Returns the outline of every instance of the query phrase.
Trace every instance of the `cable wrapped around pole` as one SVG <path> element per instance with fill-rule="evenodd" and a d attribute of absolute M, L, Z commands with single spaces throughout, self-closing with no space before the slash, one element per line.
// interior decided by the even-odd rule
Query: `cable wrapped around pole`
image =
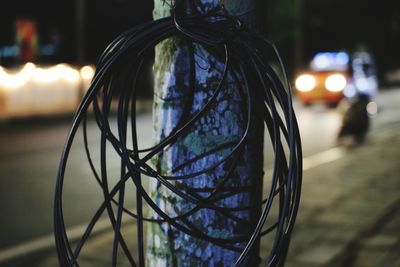
<path fill-rule="evenodd" d="M 172 15 L 133 28 L 122 34 L 109 45 L 100 57 L 94 78 L 75 115 L 62 155 L 56 185 L 54 212 L 55 236 L 60 266 L 79 266 L 79 255 L 100 217 L 106 215 L 114 232 L 112 266 L 117 266 L 119 250 L 132 266 L 155 266 L 154 262 L 168 266 L 195 266 L 200 263 L 195 259 L 213 262 L 217 267 L 219 261 L 228 266 L 248 266 L 259 261 L 259 244 L 264 236 L 274 236 L 270 251 L 261 251 L 265 266 L 283 266 L 299 204 L 302 173 L 302 156 L 299 132 L 293 108 L 290 90 L 281 59 L 274 45 L 255 32 L 237 17 L 233 16 L 221 5 L 213 6 L 204 12 L 189 12 L 179 2 L 171 8 Z M 89 168 L 101 189 L 103 198 L 80 240 L 73 247 L 67 236 L 63 208 L 64 179 L 70 151 L 77 131 L 82 126 Z M 176 64 L 155 64 L 155 111 L 156 145 L 141 149 L 137 134 L 136 109 L 138 78 L 142 75 L 144 58 L 156 47 L 156 54 L 162 52 L 163 46 L 175 55 Z M 274 163 L 268 190 L 261 200 L 263 174 L 262 145 L 263 125 L 268 133 L 273 150 Z M 98 162 L 93 161 L 87 135 L 87 117 L 91 110 L 100 133 L 99 148 L 100 157 Z M 137 235 L 137 248 L 129 247 L 121 232 L 123 215 L 136 219 Z M 110 149 L 120 158 L 120 176 L 116 184 L 111 184 L 107 167 L 107 154 Z M 125 194 L 127 184 L 133 184 L 136 189 L 136 210 L 126 209 Z M 282 69 L 282 80 L 268 63 L 267 50 L 273 52 Z M 117 130 L 111 126 L 111 104 L 117 102 Z M 167 79 L 157 79 L 157 75 L 167 70 L 170 74 Z M 192 251 L 189 246 L 193 239 L 201 246 Z M 179 42 L 179 46 L 164 46 L 172 40 Z M 156 69 L 163 66 L 174 66 L 164 70 Z M 144 228 L 151 232 L 145 239 Z M 159 60 L 171 59 L 160 54 Z M 184 257 L 189 250 L 193 258 Z M 168 85 L 168 91 L 158 90 Z M 271 215 L 273 208 L 277 209 L 276 215 Z M 174 252 L 169 257 L 165 251 Z M 150 183 L 150 190 L 143 185 Z"/>

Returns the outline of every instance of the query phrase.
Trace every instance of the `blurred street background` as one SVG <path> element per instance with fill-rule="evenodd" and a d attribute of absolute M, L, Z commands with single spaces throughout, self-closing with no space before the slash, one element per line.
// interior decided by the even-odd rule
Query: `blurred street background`
<path fill-rule="evenodd" d="M 300 267 L 335 266 L 380 267 L 400 267 L 400 261 L 400 90 L 400 2 L 396 0 L 377 1 L 373 0 L 267 0 L 260 4 L 257 11 L 262 32 L 276 43 L 288 68 L 289 76 L 294 88 L 294 102 L 302 138 L 304 153 L 304 180 L 302 202 L 286 266 Z M 60 157 L 73 114 L 94 73 L 96 60 L 109 42 L 121 33 L 133 26 L 151 19 L 153 1 L 111 0 L 35 0 L 0 0 L 0 39 L 0 266 L 57 266 L 53 234 L 53 204 L 55 180 Z M 71 240 L 78 239 L 103 195 L 90 173 L 84 152 L 82 136 L 79 132 L 71 154 L 64 195 L 66 220 Z M 150 56 L 145 63 L 148 70 L 140 81 L 138 126 L 140 147 L 152 145 L 151 100 L 153 96 L 151 71 L 152 61 Z M 83 252 L 83 266 L 109 266 L 112 231 L 105 221 L 97 226 L 87 250 Z M 350 106 L 356 103 L 359 95 L 368 95 L 367 112 L 370 125 L 362 142 L 352 139 L 352 133 L 339 141 L 342 125 Z M 88 131 L 94 151 L 99 132 L 95 121 L 88 120 Z M 273 160 L 268 155 L 271 148 L 266 145 L 265 163 L 267 174 Z M 122 228 L 128 235 L 134 235 L 131 222 L 127 220 Z M 109 163 L 109 168 L 119 170 L 118 160 Z M 135 202 L 133 195 L 126 200 L 134 206 Z M 261 248 L 267 250 L 270 244 L 264 243 Z"/>

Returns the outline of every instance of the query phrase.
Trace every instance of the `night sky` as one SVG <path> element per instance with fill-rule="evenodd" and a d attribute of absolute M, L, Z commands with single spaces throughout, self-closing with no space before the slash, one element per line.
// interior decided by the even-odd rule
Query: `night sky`
<path fill-rule="evenodd" d="M 346 49 L 350 51 L 354 50 L 360 43 L 366 45 L 373 53 L 377 59 L 380 69 L 385 68 L 395 68 L 400 66 L 400 1 L 396 0 L 384 0 L 380 1 L 374 0 L 341 0 L 329 1 L 313 0 L 307 0 L 304 9 L 306 18 L 304 28 L 306 43 L 306 53 L 310 56 L 316 51 L 321 49 L 326 50 L 331 50 Z"/>
<path fill-rule="evenodd" d="M 359 44 L 364 44 L 375 54 L 380 70 L 400 68 L 400 1 L 396 0 L 303 0 L 304 59 L 306 63 L 315 52 L 343 49 L 351 51 Z M 59 60 L 72 62 L 76 60 L 75 7 L 75 0 L 0 0 L 1 15 L 0 20 L 0 46 L 11 45 L 14 41 L 14 27 L 15 19 L 19 17 L 33 18 L 38 22 L 41 42 L 46 42 L 49 38 L 49 32 L 58 31 L 62 37 L 62 52 L 59 56 Z M 86 37 L 86 61 L 94 62 L 106 45 L 115 37 L 132 26 L 151 19 L 152 0 L 87 0 L 85 33 Z M 267 35 L 281 46 L 289 63 L 293 58 L 293 39 L 289 35 L 285 37 L 278 34 L 282 27 L 291 27 L 291 22 L 286 22 L 286 26 L 280 21 L 268 21 L 273 24 L 274 31 L 267 31 Z M 285 1 L 290 8 L 294 0 L 270 0 L 266 6 L 272 7 Z M 272 9 L 274 13 L 278 9 Z"/>

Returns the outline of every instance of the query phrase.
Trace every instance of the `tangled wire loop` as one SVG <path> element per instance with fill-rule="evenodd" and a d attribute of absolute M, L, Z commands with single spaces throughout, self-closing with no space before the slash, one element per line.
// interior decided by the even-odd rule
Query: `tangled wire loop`
<path fill-rule="evenodd" d="M 186 13 L 178 8 L 174 9 L 172 16 L 135 27 L 119 36 L 105 49 L 98 62 L 96 72 L 90 87 L 78 108 L 66 141 L 59 168 L 56 186 L 54 212 L 56 245 L 61 266 L 79 266 L 78 258 L 83 247 L 100 217 L 106 212 L 115 233 L 113 255 L 113 266 L 116 266 L 119 245 L 133 267 L 137 265 L 121 233 L 122 215 L 124 213 L 136 219 L 138 226 L 138 244 L 139 266 L 144 266 L 143 222 L 158 223 L 168 223 L 178 230 L 191 236 L 230 250 L 239 251 L 240 255 L 236 261 L 235 266 L 242 266 L 256 242 L 264 235 L 274 232 L 274 242 L 267 261 L 267 266 L 283 266 L 299 204 L 302 174 L 302 158 L 299 132 L 292 105 L 290 86 L 287 80 L 281 59 L 274 45 L 241 23 L 237 17 L 229 15 L 222 6 L 215 10 L 204 15 Z M 155 46 L 164 40 L 173 37 L 179 37 L 189 45 L 197 44 L 223 63 L 221 79 L 204 106 L 194 114 L 187 113 L 182 116 L 174 129 L 156 145 L 145 149 L 138 149 L 136 113 L 136 93 L 138 78 L 142 74 L 145 56 L 152 53 Z M 193 129 L 194 124 L 213 107 L 227 78 L 229 71 L 234 76 L 243 97 L 245 128 L 239 140 L 230 145 L 230 151 L 225 158 L 199 171 L 177 176 L 166 176 L 149 164 L 150 160 L 161 154 Z M 238 192 L 229 192 L 225 186 L 229 180 L 248 137 L 252 125 L 251 121 L 256 111 L 263 121 L 269 134 L 273 150 L 274 161 L 270 190 L 262 201 L 246 207 L 221 207 L 216 204 L 222 194 L 237 194 Z M 102 190 L 104 198 L 77 244 L 73 249 L 66 233 L 66 226 L 64 221 L 62 197 L 65 172 L 70 151 L 77 131 L 82 126 L 86 155 L 93 175 Z M 225 238 L 211 236 L 184 222 L 193 214 L 203 208 L 212 209 L 227 216 L 236 211 L 244 211 L 258 208 L 262 211 L 251 234 L 232 236 Z M 156 204 L 142 185 L 142 176 L 157 180 L 160 184 L 178 197 L 193 205 L 191 209 L 176 215 L 168 214 Z M 225 174 L 206 197 L 186 188 L 180 181 L 206 174 L 224 164 L 227 165 Z M 100 132 L 100 166 L 98 171 L 93 161 L 88 143 L 87 118 L 91 106 L 95 120 Z M 109 190 L 106 163 L 106 144 L 113 148 L 121 160 L 121 174 L 117 183 Z M 128 181 L 133 182 L 136 188 L 137 200 L 136 214 L 124 207 L 125 185 Z M 266 50 L 273 51 L 281 66 L 284 84 L 266 60 Z M 275 198 L 279 203 L 279 212 L 276 222 L 265 228 L 265 223 Z M 112 100 L 117 99 L 117 119 L 118 131 L 113 131 L 109 121 Z M 157 217 L 147 218 L 143 216 L 142 206 L 145 203 Z M 132 146 L 128 148 L 127 141 L 129 124 Z M 245 242 L 245 246 L 237 246 L 237 242 Z M 117 207 L 117 213 L 112 209 L 113 204 Z M 213 151 L 221 149 L 217 147 Z"/>

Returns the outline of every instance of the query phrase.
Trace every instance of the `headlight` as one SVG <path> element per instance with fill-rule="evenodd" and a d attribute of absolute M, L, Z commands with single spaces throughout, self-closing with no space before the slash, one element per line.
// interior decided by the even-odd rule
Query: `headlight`
<path fill-rule="evenodd" d="M 82 78 L 86 80 L 91 80 L 93 78 L 95 71 L 93 67 L 89 66 L 85 66 L 81 68 L 80 73 Z"/>
<path fill-rule="evenodd" d="M 314 89 L 316 85 L 316 81 L 314 77 L 312 75 L 306 74 L 304 75 L 302 75 L 297 78 L 295 84 L 297 89 L 302 92 L 306 92 L 310 91 Z"/>
<path fill-rule="evenodd" d="M 342 91 L 345 87 L 347 83 L 346 78 L 341 74 L 335 74 L 331 75 L 326 79 L 325 84 L 326 89 L 332 92 L 338 92 Z"/>

